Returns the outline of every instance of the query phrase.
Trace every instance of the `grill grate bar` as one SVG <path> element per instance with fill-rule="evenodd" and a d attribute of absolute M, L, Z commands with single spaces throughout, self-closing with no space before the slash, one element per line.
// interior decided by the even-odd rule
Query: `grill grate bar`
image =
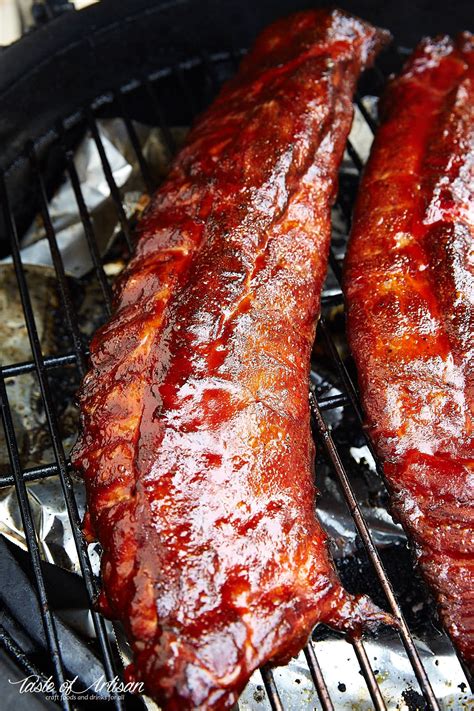
<path fill-rule="evenodd" d="M 49 464 L 45 465 L 29 468 L 22 471 L 24 481 L 27 482 L 36 481 L 45 478 L 58 475 L 59 471 L 57 464 Z M 5 473 L 0 475 L 0 488 L 8 487 L 15 484 L 15 479 L 13 473 Z M 68 470 L 72 469 L 70 463 L 68 466 Z"/>
<path fill-rule="evenodd" d="M 320 409 L 323 411 L 334 409 L 339 407 L 348 405 L 350 402 L 349 398 L 346 395 L 342 394 L 341 395 L 331 396 L 327 396 L 322 398 L 318 401 Z"/>
<path fill-rule="evenodd" d="M 164 117 L 164 115 L 158 100 L 152 81 L 147 77 L 143 80 L 143 84 L 152 109 L 156 119 L 156 123 L 160 130 L 161 135 L 164 141 L 164 144 L 168 152 L 168 157 L 170 157 L 176 153 L 176 144 L 173 136 Z"/>
<path fill-rule="evenodd" d="M 316 688 L 321 705 L 323 711 L 334 711 L 334 707 L 331 700 L 316 654 L 312 641 L 310 640 L 304 649 L 305 656 L 313 682 Z"/>
<path fill-rule="evenodd" d="M 358 532 L 362 540 L 390 606 L 392 613 L 398 622 L 400 635 L 410 661 L 421 689 L 432 711 L 440 711 L 439 705 L 434 694 L 429 678 L 422 664 L 409 629 L 394 593 L 393 588 L 384 568 L 371 534 L 360 508 L 336 447 L 313 394 L 311 392 L 310 397 L 311 409 L 329 461 L 341 485 L 344 495 Z"/>
<path fill-rule="evenodd" d="M 46 639 L 52 659 L 57 692 L 61 688 L 65 681 L 64 671 L 60 654 L 55 624 L 49 606 L 45 583 L 42 572 L 39 548 L 33 521 L 33 517 L 25 483 L 22 477 L 21 466 L 12 417 L 5 385 L 4 379 L 0 377 L 0 397 L 3 423 L 8 452 L 12 465 L 14 482 L 24 531 L 31 562 Z M 61 699 L 62 707 L 67 711 L 71 708 L 68 699 L 64 695 Z M 3 204 L 3 180 L 0 189 Z"/>
<path fill-rule="evenodd" d="M 178 64 L 173 67 L 173 74 L 188 106 L 190 120 L 190 124 L 199 113 L 199 109 L 189 85 L 184 76 L 183 68 Z M 211 84 L 212 82 L 212 78 L 210 78 Z"/>
<path fill-rule="evenodd" d="M 61 484 L 84 582 L 89 598 L 93 623 L 102 653 L 102 657 L 107 678 L 110 682 L 115 676 L 115 672 L 104 620 L 94 609 L 94 600 L 98 591 L 88 555 L 85 541 L 82 535 L 80 519 L 65 456 L 46 371 L 43 364 L 43 358 L 23 265 L 21 259 L 19 240 L 5 184 L 0 180 L 1 197 L 4 208 L 6 226 L 11 240 L 12 255 L 25 317 L 31 349 L 33 354 L 38 379 Z M 114 703 L 118 711 L 124 709 L 120 697 L 115 697 Z M 51 654 L 54 654 L 54 647 L 50 646 Z M 21 479 L 21 467 L 18 471 Z M 13 442 L 15 436 L 12 430 Z M 13 458 L 15 475 L 15 461 Z M 8 415 L 12 417 L 9 409 Z"/>
<path fill-rule="evenodd" d="M 155 187 L 153 183 L 148 165 L 144 157 L 143 153 L 133 122 L 131 121 L 123 92 L 119 91 L 114 94 L 120 108 L 124 123 L 126 129 L 134 152 L 137 159 L 141 174 L 147 191 L 150 195 Z"/>
<path fill-rule="evenodd" d="M 40 206 L 43 223 L 51 254 L 58 282 L 61 300 L 66 316 L 67 325 L 72 338 L 73 347 L 76 355 L 77 364 L 81 377 L 86 373 L 86 364 L 83 352 L 83 346 L 81 337 L 77 323 L 77 317 L 75 313 L 65 272 L 61 254 L 58 245 L 49 210 L 48 203 L 44 181 L 39 166 L 37 156 L 32 144 L 29 151 L 30 163 L 38 184 L 40 195 Z"/>
<path fill-rule="evenodd" d="M 369 660 L 364 646 L 360 639 L 355 639 L 351 641 L 355 653 L 360 665 L 361 671 L 365 681 L 374 706 L 375 711 L 386 711 L 386 705 Z"/>
<path fill-rule="evenodd" d="M 34 361 L 27 361 L 16 364 L 9 364 L 0 367 L 0 371 L 3 377 L 7 378 L 25 374 L 35 371 L 35 365 Z M 77 362 L 77 358 L 76 354 L 64 354 L 66 355 L 56 356 L 45 358 L 43 362 L 45 369 L 52 369 L 69 365 L 75 365 Z"/>
<path fill-rule="evenodd" d="M 364 166 L 363 162 L 354 146 L 349 139 L 346 146 L 347 150 L 350 157 L 359 173 L 363 172 L 362 171 Z"/>
<path fill-rule="evenodd" d="M 133 250 L 130 226 L 126 216 L 121 197 L 120 192 L 114 178 L 98 128 L 96 120 L 91 108 L 89 108 L 85 111 L 87 124 L 90 130 L 98 151 L 104 173 L 117 214 L 128 249 L 131 255 Z"/>
<path fill-rule="evenodd" d="M 109 317 L 112 309 L 111 288 L 104 270 L 97 244 L 92 223 L 85 201 L 80 185 L 80 181 L 75 164 L 73 153 L 65 148 L 64 137 L 64 128 L 61 122 L 58 126 L 58 131 L 60 138 L 60 143 L 66 158 L 66 169 L 69 176 L 79 211 L 80 216 L 89 250 L 94 267 L 102 292 L 104 299 L 106 312 Z"/>
<path fill-rule="evenodd" d="M 349 229 L 351 222 L 351 217 L 352 217 L 350 208 L 345 204 L 344 200 L 339 198 L 336 200 L 336 204 L 341 211 L 344 218 L 347 224 L 347 228 Z M 331 256 L 337 260 L 331 248 L 330 255 L 330 264 L 331 262 Z"/>
<path fill-rule="evenodd" d="M 331 248 L 329 255 L 329 263 L 334 274 L 339 284 L 342 282 L 342 269 L 337 257 Z"/>
<path fill-rule="evenodd" d="M 220 83 L 217 76 L 215 69 L 215 65 L 211 61 L 208 51 L 201 51 L 199 55 L 202 65 L 205 70 L 206 75 L 212 87 L 213 93 L 217 95 L 220 89 Z"/>
<path fill-rule="evenodd" d="M 365 121 L 374 135 L 377 128 L 377 123 L 372 117 L 369 112 L 366 108 L 363 102 L 361 97 L 357 94 L 356 103 Z"/>
<path fill-rule="evenodd" d="M 378 474 L 383 478 L 383 471 L 371 440 L 367 435 L 364 425 L 363 413 L 359 404 L 358 395 L 355 385 L 350 377 L 346 367 L 332 338 L 331 337 L 324 318 L 320 318 L 319 327 L 330 355 L 337 368 L 347 395 L 347 397 L 354 410 L 358 420 L 362 428 L 367 446 L 374 460 Z"/>
<path fill-rule="evenodd" d="M 329 294 L 323 294 L 321 298 L 321 304 L 325 306 L 335 305 L 339 304 L 343 302 L 343 296 L 341 290 L 340 292 Z"/>
<path fill-rule="evenodd" d="M 265 666 L 260 669 L 260 671 L 265 688 L 272 710 L 273 711 L 285 711 L 283 704 L 282 704 L 272 671 L 269 667 Z"/>
<path fill-rule="evenodd" d="M 49 464 L 28 468 L 23 470 L 23 477 L 25 481 L 36 481 L 45 478 L 58 475 L 59 469 L 56 463 Z M 349 405 L 350 401 L 346 395 L 342 394 L 340 395 L 323 397 L 318 401 L 319 406 L 322 411 L 326 411 Z M 14 484 L 14 478 L 12 474 L 7 472 L 0 475 L 0 489 Z M 75 363 L 75 355 L 70 356 L 63 356 L 60 363 L 51 365 L 48 367 L 58 367 L 59 365 Z M 25 369 L 20 372 L 30 372 L 35 370 L 35 363 L 27 363 L 28 369 Z M 68 471 L 72 471 L 72 465 L 68 459 L 67 464 Z M 10 368 L 5 368 L 10 376 L 17 374 L 10 372 Z M 4 373 L 2 377 L 6 377 Z M 46 370 L 46 359 L 45 362 Z"/>
<path fill-rule="evenodd" d="M 29 468 L 23 470 L 23 477 L 25 481 L 36 481 L 45 478 L 58 475 L 59 469 L 57 463 L 52 463 Z M 349 405 L 350 401 L 346 395 L 342 394 L 340 395 L 323 397 L 318 402 L 319 406 L 322 411 L 326 411 Z M 14 478 L 12 474 L 7 472 L 0 475 L 0 489 L 14 484 Z M 68 364 L 75 362 L 75 356 L 63 356 L 64 362 Z M 21 372 L 30 372 L 35 370 L 35 364 L 27 363 L 29 369 Z M 72 465 L 68 459 L 67 464 L 68 471 L 72 471 Z M 63 365 L 62 361 L 59 365 Z"/>

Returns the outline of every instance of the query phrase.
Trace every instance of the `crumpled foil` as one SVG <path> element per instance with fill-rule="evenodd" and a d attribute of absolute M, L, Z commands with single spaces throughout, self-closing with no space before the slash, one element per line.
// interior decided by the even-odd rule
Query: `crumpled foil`
<path fill-rule="evenodd" d="M 74 160 L 86 206 L 90 214 L 100 253 L 105 255 L 119 230 L 117 216 L 98 150 L 93 138 L 89 134 L 77 150 Z M 79 278 L 90 272 L 93 266 L 78 209 L 71 182 L 66 178 L 49 203 L 49 211 L 66 272 L 70 275 Z M 147 200 L 141 183 L 139 167 L 123 121 L 119 118 L 98 121 L 99 135 L 108 159 L 116 185 L 122 192 L 124 209 L 128 217 L 140 211 L 146 206 Z M 151 175 L 157 181 L 165 175 L 169 160 L 168 153 L 159 130 L 135 124 L 137 136 L 143 148 L 143 155 L 152 168 Z M 42 220 L 39 214 L 24 236 L 22 242 L 22 263 L 52 267 L 53 263 Z M 176 145 L 182 143 L 187 128 L 177 127 L 170 130 Z M 6 257 L 2 262 L 11 263 L 11 257 Z"/>
<path fill-rule="evenodd" d="M 403 531 L 387 512 L 387 497 L 366 444 L 354 420 L 341 407 L 324 414 L 336 440 L 341 434 L 354 489 L 379 550 L 402 560 L 399 577 L 407 581 L 409 604 L 403 611 L 416 622 L 415 642 L 442 709 L 473 709 L 474 699 L 466 694 L 466 680 L 448 637 L 431 623 L 429 597 L 419 582 L 412 591 L 413 568 Z M 103 318 L 100 290 L 91 275 L 92 264 L 71 185 L 66 178 L 48 205 L 66 270 L 80 294 L 78 307 L 81 330 L 91 335 Z M 26 265 L 33 309 L 44 354 L 60 353 L 62 340 L 57 284 L 42 222 L 38 216 L 22 240 L 22 258 Z M 349 585 L 355 568 L 355 579 L 376 581 L 373 571 L 366 567 L 355 527 L 337 483 L 321 455 L 317 460 L 318 514 L 331 539 L 331 550 L 345 583 Z M 76 573 L 81 573 L 61 488 L 57 476 L 27 484 L 28 492 L 42 557 L 47 561 Z M 114 239 L 120 230 L 114 206 L 95 143 L 87 134 L 76 151 L 75 164 L 102 255 L 106 255 L 104 269 L 113 277 L 123 268 L 123 259 L 112 252 Z M 333 633 L 316 630 L 313 644 L 336 710 L 369 711 L 373 706 L 351 645 Z M 22 466 L 27 467 L 55 461 L 36 377 L 33 373 L 7 379 L 7 390 L 17 432 Z M 415 676 L 397 633 L 388 630 L 378 639 L 366 639 L 365 647 L 389 710 L 406 711 L 425 708 Z M 115 181 L 121 191 L 127 216 L 139 213 L 146 203 L 138 165 L 121 119 L 99 121 L 99 130 Z M 0 321 L 1 363 L 18 363 L 32 358 L 12 265 L 7 257 L 0 265 L 0 304 L 7 318 Z M 321 708 L 303 653 L 286 665 L 273 671 L 285 710 L 311 711 Z M 66 369 L 57 376 L 58 411 L 65 450 L 69 452 L 76 435 L 79 420 L 73 397 L 79 382 Z M 0 489 L 0 532 L 25 550 L 26 546 L 14 487 Z M 159 130 L 135 124 L 135 128 L 155 180 L 165 176 L 169 158 Z M 254 674 L 239 701 L 241 711 L 270 711 L 270 706 L 259 671 Z M 316 353 L 316 364 L 312 374 L 312 386 L 319 395 L 338 395 L 341 391 L 336 374 L 326 368 L 324 358 Z M 350 139 L 363 160 L 369 155 L 372 134 L 357 108 Z M 87 638 L 95 638 L 89 610 L 62 610 L 64 620 Z M 347 232 L 347 220 L 338 206 L 333 211 L 333 247 L 337 257 L 343 257 Z M 326 321 L 344 344 L 341 307 L 326 309 Z M 74 488 L 81 515 L 85 511 L 84 485 L 73 474 Z M 120 627 L 116 626 L 118 645 L 124 663 L 129 660 L 129 650 Z M 342 173 L 349 181 L 358 174 L 349 155 L 345 156 Z M 94 570 L 99 571 L 100 550 L 97 543 L 89 547 Z M 338 284 L 330 272 L 324 290 L 325 295 L 338 293 Z M 10 470 L 5 446 L 1 446 L 0 471 Z M 181 143 L 187 129 L 171 129 L 177 145 Z M 365 99 L 367 110 L 375 112 L 376 99 Z M 146 706 L 157 708 L 149 699 Z"/>

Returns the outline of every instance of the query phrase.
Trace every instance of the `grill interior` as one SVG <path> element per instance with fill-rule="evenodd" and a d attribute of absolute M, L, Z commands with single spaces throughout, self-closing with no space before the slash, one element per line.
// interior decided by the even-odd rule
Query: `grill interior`
<path fill-rule="evenodd" d="M 76 388 L 87 367 L 87 336 L 80 330 L 75 291 L 78 283 L 67 276 L 50 213 L 49 200 L 58 178 L 50 178 L 63 172 L 70 181 L 81 218 L 102 299 L 102 321 L 111 313 L 111 281 L 105 272 L 73 156 L 78 137 L 89 131 L 96 145 L 120 227 L 113 249 L 127 256 L 133 249 L 133 220 L 127 216 L 98 127 L 98 119 L 109 116 L 121 117 L 140 169 L 144 191 L 151 192 L 155 187 L 152 171 L 145 160 L 132 116 L 160 127 L 163 141 L 171 156 L 176 150 L 170 126 L 187 124 L 212 99 L 221 83 L 235 71 L 242 52 L 235 52 L 196 56 L 113 89 L 60 121 L 43 140 L 27 144 L 21 157 L 6 173 L 0 175 L 0 209 L 11 252 L 31 350 L 31 360 L 1 364 L 0 393 L 5 438 L 11 467 L 0 474 L 0 487 L 15 486 L 46 637 L 52 672 L 58 686 L 65 682 L 64 650 L 60 644 L 45 580 L 34 517 L 27 492 L 27 483 L 54 476 L 60 479 L 96 636 L 96 645 L 108 680 L 121 673 L 121 664 L 106 622 L 92 607 L 99 587 L 82 533 L 76 495 L 81 486 L 72 476 L 63 441 L 58 405 L 62 397 L 55 387 L 54 373 L 66 373 Z M 323 294 L 323 311 L 318 330 L 313 372 L 329 368 L 339 382 L 339 394 L 332 394 L 314 380 L 309 392 L 318 456 L 326 461 L 340 487 L 365 553 L 360 554 L 368 563 L 363 576 L 369 579 L 370 590 L 399 621 L 400 653 L 405 655 L 418 681 L 414 702 L 404 708 L 444 709 L 438 700 L 396 593 L 399 581 L 388 576 L 354 488 L 352 472 L 345 466 L 347 448 L 333 434 L 330 414 L 338 410 L 350 413 L 350 427 L 345 426 L 348 441 L 356 430 L 361 441 L 362 414 L 349 361 L 341 355 L 333 326 L 334 313 L 340 317 L 343 302 L 340 287 L 342 249 L 334 245 L 330 255 L 331 285 Z M 20 248 L 22 218 L 15 206 L 15 190 L 22 175 L 30 176 L 29 197 L 39 208 L 55 268 L 60 308 L 66 334 L 61 352 L 52 354 L 43 348 L 34 316 L 32 298 Z M 13 413 L 9 405 L 8 383 L 26 374 L 33 374 L 39 388 L 54 460 L 31 468 L 22 462 Z M 363 640 L 350 641 L 375 710 L 380 711 L 389 707 L 380 683 L 380 676 Z M 314 707 L 329 711 L 338 707 L 334 699 L 337 691 L 326 682 L 314 643 L 310 641 L 303 652 L 315 690 Z M 349 230 L 351 206 L 363 161 L 351 143 L 346 147 L 353 165 L 342 174 L 336 209 Z M 372 132 L 376 126 L 362 95 L 378 93 L 386 78 L 379 68 L 366 74 L 356 104 Z M 26 674 L 46 675 L 1 625 L 0 642 Z M 284 704 L 278 688 L 278 673 L 267 668 L 260 671 L 267 701 L 274 711 L 293 708 Z M 135 708 L 142 703 L 128 695 L 110 702 L 116 709 Z M 64 710 L 82 705 L 63 697 L 59 703 Z M 325 630 L 316 631 L 318 642 L 327 638 Z M 396 61 L 401 62 L 404 52 L 399 50 Z M 364 441 L 374 456 L 369 440 Z"/>

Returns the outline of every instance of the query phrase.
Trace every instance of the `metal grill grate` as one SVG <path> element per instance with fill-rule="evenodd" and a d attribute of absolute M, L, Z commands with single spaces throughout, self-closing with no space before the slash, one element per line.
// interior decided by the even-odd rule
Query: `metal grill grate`
<path fill-rule="evenodd" d="M 54 621 L 50 608 L 40 560 L 40 553 L 26 483 L 59 475 L 70 520 L 84 583 L 92 610 L 98 586 L 81 532 L 81 526 L 68 462 L 63 448 L 55 403 L 51 390 L 50 375 L 53 370 L 64 368 L 75 369 L 78 383 L 86 369 L 87 347 L 78 326 L 78 320 L 49 211 L 47 192 L 37 145 L 31 144 L 24 149 L 39 200 L 39 205 L 57 276 L 61 306 L 70 339 L 71 350 L 65 354 L 50 356 L 42 352 L 20 249 L 19 237 L 11 204 L 10 175 L 0 176 L 0 200 L 5 229 L 8 235 L 32 353 L 32 361 L 3 364 L 0 370 L 0 393 L 3 422 L 11 469 L 0 476 L 0 487 L 15 485 L 43 618 L 44 627 L 57 685 L 63 683 L 65 672 Z M 164 105 L 159 101 L 162 82 L 171 82 L 174 91 L 181 93 L 187 106 L 187 120 L 197 112 L 216 90 L 219 84 L 236 66 L 238 54 L 197 57 L 159 74 L 143 77 L 102 97 L 94 104 L 59 122 L 55 128 L 53 143 L 61 155 L 74 192 L 98 283 L 102 292 L 104 319 L 111 312 L 111 293 L 109 281 L 104 271 L 92 223 L 81 188 L 68 136 L 74 127 L 82 124 L 90 131 L 96 145 L 121 229 L 121 239 L 125 249 L 132 250 L 132 227 L 126 216 L 120 192 L 115 182 L 97 125 L 97 118 L 105 106 L 122 118 L 141 171 L 145 190 L 152 191 L 154 185 L 133 124 L 130 118 L 130 98 L 140 92 L 148 103 L 150 121 L 159 126 L 166 146 L 172 155 L 175 148 Z M 440 707 L 378 552 L 325 416 L 327 412 L 341 407 L 351 408 L 362 423 L 358 394 L 326 322 L 322 317 L 318 330 L 318 342 L 324 346 L 327 358 L 339 374 L 344 390 L 342 395 L 317 396 L 312 390 L 310 401 L 319 448 L 327 459 L 339 483 L 390 610 L 399 621 L 400 637 L 428 708 L 434 711 Z M 54 454 L 54 462 L 41 466 L 22 468 L 6 384 L 8 379 L 28 373 L 35 374 L 39 384 Z M 388 708 L 363 641 L 351 641 L 374 708 L 378 711 Z M 327 686 L 314 647 L 311 641 L 303 652 L 323 711 L 335 709 L 331 689 Z M 111 648 L 104 621 L 98 613 L 92 611 L 92 617 L 106 675 L 109 680 L 118 672 L 116 656 Z M 0 643 L 17 661 L 27 674 L 38 671 L 4 630 L 0 629 Z M 265 690 L 272 709 L 280 711 L 284 708 L 273 673 L 270 669 L 262 669 L 261 673 Z M 342 293 L 334 291 L 323 295 L 323 307 L 342 303 Z M 363 162 L 350 143 L 347 149 L 356 169 L 360 171 Z M 329 262 L 335 278 L 340 280 L 340 263 L 333 251 Z M 373 131 L 374 123 L 359 97 L 357 103 L 362 114 Z M 350 210 L 342 194 L 339 205 L 349 222 Z M 65 696 L 60 703 L 63 709 L 70 709 L 72 704 Z M 123 709 L 126 702 L 117 697 L 114 702 L 116 709 Z"/>

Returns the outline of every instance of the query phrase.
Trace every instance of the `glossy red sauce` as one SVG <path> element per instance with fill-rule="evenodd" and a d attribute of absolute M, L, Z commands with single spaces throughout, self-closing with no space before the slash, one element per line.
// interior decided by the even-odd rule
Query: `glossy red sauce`
<path fill-rule="evenodd" d="M 474 438 L 473 433 L 474 381 L 474 42 L 467 32 L 453 41 L 446 37 L 421 42 L 401 74 L 389 86 L 382 106 L 383 118 L 360 189 L 345 268 L 345 287 L 350 345 L 356 362 L 369 431 L 384 462 L 384 471 L 393 492 L 393 510 L 412 537 L 420 566 L 437 597 L 441 616 L 458 649 L 471 667 L 474 663 Z"/>
<path fill-rule="evenodd" d="M 351 596 L 343 590 L 328 556 L 325 536 L 316 518 L 308 392 L 309 363 L 330 241 L 330 208 L 336 192 L 337 172 L 352 119 L 352 97 L 359 72 L 373 57 L 387 35 L 339 11 L 301 13 L 276 23 L 262 34 L 237 75 L 195 125 L 139 227 L 136 252 L 117 286 L 115 315 L 92 339 L 90 369 L 81 391 L 83 430 L 74 454 L 75 465 L 83 474 L 88 492 L 88 531 L 102 543 L 103 610 L 124 623 L 134 654 L 133 673 L 165 709 L 224 709 L 232 706 L 253 670 L 267 662 L 282 663 L 298 652 L 319 620 L 355 633 L 362 627 L 388 618 L 366 598 Z"/>

